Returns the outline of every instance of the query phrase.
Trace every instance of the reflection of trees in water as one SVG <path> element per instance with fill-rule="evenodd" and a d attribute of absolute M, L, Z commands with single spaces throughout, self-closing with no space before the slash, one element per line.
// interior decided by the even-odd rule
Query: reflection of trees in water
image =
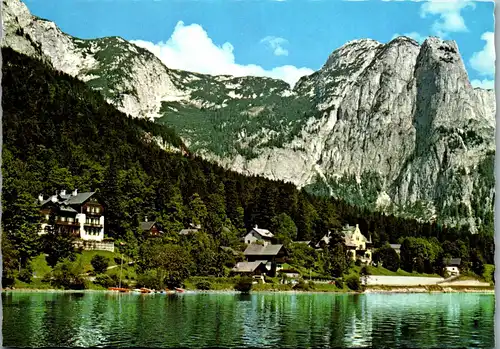
<path fill-rule="evenodd" d="M 112 295 L 95 293 L 82 296 L 63 294 L 3 294 L 4 338 L 5 346 L 74 346 L 121 345 L 167 347 L 260 347 L 264 346 L 281 347 L 423 347 L 494 347 L 493 328 L 494 296 L 466 295 L 373 295 L 293 294 L 254 294 L 243 296 L 227 294 L 178 295 Z"/>

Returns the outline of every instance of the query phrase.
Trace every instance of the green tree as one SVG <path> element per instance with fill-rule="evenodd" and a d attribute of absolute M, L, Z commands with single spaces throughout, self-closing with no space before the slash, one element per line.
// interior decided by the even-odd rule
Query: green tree
<path fill-rule="evenodd" d="M 105 273 L 107 269 L 109 264 L 109 260 L 107 257 L 100 255 L 94 255 L 91 260 L 91 264 L 96 274 L 100 274 Z"/>
<path fill-rule="evenodd" d="M 39 209 L 35 203 L 35 198 L 24 192 L 18 194 L 18 197 L 12 202 L 8 208 L 8 213 L 4 220 L 4 226 L 7 236 L 15 247 L 21 264 L 21 268 L 25 268 L 29 263 L 29 261 L 40 253 L 40 239 L 38 233 L 40 224 L 40 218 Z"/>
<path fill-rule="evenodd" d="M 207 209 L 203 201 L 198 194 L 199 193 L 196 193 L 191 196 L 189 204 L 189 218 L 192 223 L 196 225 L 200 225 L 203 223 L 207 216 Z"/>
<path fill-rule="evenodd" d="M 44 245 L 44 250 L 47 255 L 46 258 L 48 266 L 54 267 L 60 262 L 67 258 L 70 261 L 75 261 L 77 252 L 74 243 L 76 238 L 70 231 L 56 226 L 56 217 L 54 211 L 49 215 L 48 228 L 47 233 L 43 235 Z"/>
<path fill-rule="evenodd" d="M 62 259 L 54 268 L 52 272 L 52 278 L 51 283 L 57 287 L 61 287 L 67 289 L 85 289 L 85 280 L 83 276 L 83 266 L 80 261 L 72 261 L 68 259 Z"/>
<path fill-rule="evenodd" d="M 484 264 L 484 259 L 481 253 L 478 249 L 473 249 L 470 256 L 470 263 L 471 269 L 476 275 L 481 276 L 483 275 L 485 268 Z"/>
<path fill-rule="evenodd" d="M 275 237 L 278 241 L 287 245 L 292 241 L 297 239 L 297 228 L 291 217 L 284 213 L 282 213 L 274 217 L 271 221 L 271 229 L 273 232 Z"/>
<path fill-rule="evenodd" d="M 385 244 L 385 245 L 375 250 L 373 254 L 373 261 L 378 264 L 380 264 L 387 269 L 394 272 L 398 270 L 400 266 L 400 259 L 397 253 L 389 244 Z"/>

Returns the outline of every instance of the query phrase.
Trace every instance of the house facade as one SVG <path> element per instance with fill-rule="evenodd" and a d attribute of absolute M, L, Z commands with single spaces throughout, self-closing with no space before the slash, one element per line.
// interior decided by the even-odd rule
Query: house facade
<path fill-rule="evenodd" d="M 140 222 L 140 229 L 142 233 L 148 237 L 159 237 L 163 233 L 159 228 L 156 222 L 154 221 L 148 221 L 148 219 L 146 215 L 144 222 Z"/>
<path fill-rule="evenodd" d="M 259 261 L 263 262 L 266 266 L 269 276 L 274 277 L 276 274 L 276 272 L 282 269 L 282 265 L 286 262 L 286 257 L 288 257 L 288 253 L 284 246 L 280 244 L 272 245 L 274 244 L 268 244 L 264 245 L 258 244 L 251 244 L 244 250 L 244 255 L 248 262 L 252 262 Z"/>
<path fill-rule="evenodd" d="M 272 243 L 272 238 L 273 240 L 274 236 L 269 230 L 265 229 L 258 228 L 257 224 L 252 230 L 245 235 L 243 239 L 245 243 L 250 245 L 251 244 L 257 243 L 259 241 L 263 242 L 264 246 Z"/>
<path fill-rule="evenodd" d="M 70 193 L 65 190 L 61 190 L 60 192 L 45 199 L 43 195 L 39 195 L 38 199 L 41 209 L 42 218 L 40 235 L 47 233 L 54 223 L 57 232 L 66 231 L 85 241 L 102 241 L 104 238 L 104 207 L 99 201 L 95 192 L 87 192 L 79 193 L 76 189 Z M 51 222 L 51 216 L 54 216 L 55 221 Z"/>
<path fill-rule="evenodd" d="M 450 259 L 443 259 L 443 262 L 445 267 L 445 271 L 451 276 L 456 276 L 460 275 L 461 258 L 452 258 Z"/>
<path fill-rule="evenodd" d="M 371 264 L 372 260 L 372 244 L 371 239 L 367 239 L 361 232 L 357 223 L 356 226 L 347 225 L 342 229 L 342 233 L 344 240 L 344 242 L 351 256 L 354 261 L 359 260 L 364 263 Z M 316 249 L 322 249 L 330 243 L 331 235 L 332 233 L 330 231 L 322 237 L 319 242 L 315 245 Z"/>
<path fill-rule="evenodd" d="M 344 238 L 345 244 L 348 250 L 351 254 L 354 261 L 359 260 L 364 263 L 371 264 L 372 260 L 372 256 L 371 239 L 367 239 L 361 232 L 357 223 L 355 227 L 347 225 L 342 231 Z"/>

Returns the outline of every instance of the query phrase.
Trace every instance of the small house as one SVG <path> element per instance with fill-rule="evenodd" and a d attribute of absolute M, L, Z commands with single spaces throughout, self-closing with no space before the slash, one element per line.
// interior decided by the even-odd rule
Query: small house
<path fill-rule="evenodd" d="M 231 270 L 231 275 L 235 275 L 256 276 L 265 275 L 268 271 L 265 265 L 266 261 L 254 261 L 250 262 L 246 261 L 247 262 L 240 262 L 235 265 Z"/>
<path fill-rule="evenodd" d="M 264 245 L 271 244 L 274 237 L 274 233 L 273 235 L 269 230 L 265 229 L 258 228 L 257 224 L 248 234 L 244 236 L 244 242 L 247 244 L 252 244 L 261 241 L 262 241 Z"/>
<path fill-rule="evenodd" d="M 143 234 L 149 237 L 159 237 L 163 233 L 158 227 L 156 222 L 154 221 L 148 221 L 148 219 L 146 215 L 144 222 L 140 222 L 140 229 Z"/>
<path fill-rule="evenodd" d="M 446 258 L 442 260 L 445 267 L 445 271 L 452 276 L 456 276 L 460 274 L 460 270 L 459 270 L 461 263 L 461 258 Z"/>
<path fill-rule="evenodd" d="M 244 252 L 245 258 L 249 261 L 266 261 L 266 266 L 270 272 L 270 276 L 275 276 L 276 272 L 282 269 L 282 264 L 286 262 L 286 257 L 288 257 L 288 253 L 282 244 L 278 244 L 274 245 L 270 244 L 265 245 L 255 244 L 251 244 L 247 246 Z"/>

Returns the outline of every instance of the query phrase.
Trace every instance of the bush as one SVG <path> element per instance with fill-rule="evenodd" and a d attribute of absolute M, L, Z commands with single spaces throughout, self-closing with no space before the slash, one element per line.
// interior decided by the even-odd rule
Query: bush
<path fill-rule="evenodd" d="M 83 267 L 80 263 L 76 262 L 71 262 L 68 258 L 56 264 L 52 273 L 52 278 L 51 283 L 58 287 L 61 287 L 67 289 L 84 289 L 86 284 L 85 285 L 85 280 L 82 275 L 83 271 Z"/>
<path fill-rule="evenodd" d="M 113 287 L 116 285 L 115 282 L 109 275 L 105 274 L 100 274 L 98 275 L 97 275 L 95 280 L 94 283 L 101 286 L 106 288 Z"/>
<path fill-rule="evenodd" d="M 346 279 L 346 283 L 349 289 L 356 291 L 360 289 L 361 288 L 361 284 L 358 276 L 352 276 Z"/>
<path fill-rule="evenodd" d="M 335 281 L 335 286 L 339 289 L 343 289 L 344 287 L 344 283 L 342 279 L 338 278 Z"/>
<path fill-rule="evenodd" d="M 253 285 L 253 281 L 252 278 L 248 277 L 243 277 L 238 281 L 234 287 L 235 290 L 244 293 L 249 293 L 251 290 Z"/>
<path fill-rule="evenodd" d="M 107 269 L 109 264 L 109 260 L 107 257 L 100 255 L 94 255 L 91 260 L 91 264 L 94 270 L 97 274 L 100 274 L 105 273 Z"/>
<path fill-rule="evenodd" d="M 210 290 L 212 287 L 211 283 L 208 281 L 200 281 L 195 285 L 198 290 Z"/>
<path fill-rule="evenodd" d="M 28 283 L 29 283 L 32 281 L 33 273 L 31 267 L 32 266 L 25 267 L 27 268 L 22 269 L 18 276 L 18 279 L 23 282 Z"/>

